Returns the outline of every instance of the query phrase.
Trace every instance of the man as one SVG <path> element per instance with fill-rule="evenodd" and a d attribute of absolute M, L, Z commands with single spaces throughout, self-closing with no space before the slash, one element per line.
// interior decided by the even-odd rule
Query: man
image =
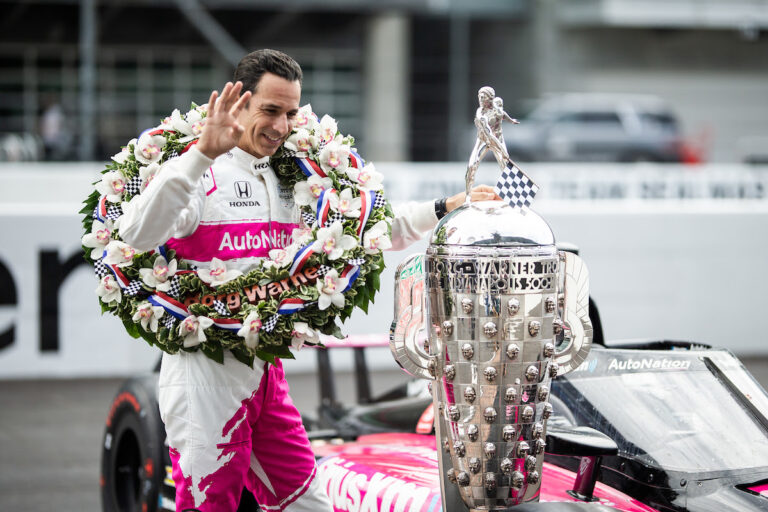
<path fill-rule="evenodd" d="M 286 54 L 271 50 L 260 50 L 243 57 L 234 74 L 235 84 L 228 83 L 220 93 L 211 93 L 206 123 L 198 143 L 183 155 L 166 163 L 163 170 L 126 209 L 119 229 L 123 241 L 140 250 L 149 250 L 167 241 L 179 257 L 205 269 L 214 257 L 226 262 L 227 268 L 246 272 L 274 247 L 229 247 L 224 255 L 218 243 L 223 233 L 269 231 L 275 240 L 287 238 L 300 219 L 290 191 L 282 188 L 269 164 L 269 159 L 291 133 L 293 121 L 299 109 L 302 73 L 298 64 Z M 239 362 L 227 350 L 223 365 L 210 360 L 202 352 L 163 354 L 159 385 L 159 404 L 169 443 L 175 484 L 177 510 L 222 511 L 236 510 L 243 485 L 247 485 L 264 511 L 331 511 L 331 503 L 315 479 L 316 465 L 299 413 L 291 401 L 280 361 L 272 366 L 257 360 L 253 369 Z M 437 202 L 409 205 L 396 217 L 392 227 L 393 246 L 402 247 L 414 242 L 437 223 L 437 214 L 449 211 L 464 202 L 464 193 Z M 473 191 L 472 200 L 494 199 L 492 188 L 481 186 Z"/>

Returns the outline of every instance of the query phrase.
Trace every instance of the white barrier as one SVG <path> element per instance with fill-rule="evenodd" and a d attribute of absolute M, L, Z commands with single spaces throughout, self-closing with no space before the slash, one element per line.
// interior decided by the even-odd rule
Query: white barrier
<path fill-rule="evenodd" d="M 737 166 L 704 168 L 694 172 L 686 168 L 642 166 L 604 166 L 591 170 L 575 165 L 525 167 L 543 188 L 534 208 L 548 220 L 558 240 L 576 243 L 589 268 L 592 295 L 597 302 L 608 339 L 645 337 L 693 340 L 723 346 L 743 355 L 768 355 L 766 336 L 759 327 L 768 272 L 763 260 L 768 251 L 768 201 L 764 201 L 768 170 Z M 128 337 L 116 317 L 99 315 L 96 281 L 87 265 L 79 265 L 81 231 L 79 209 L 102 165 L 94 164 L 7 164 L 0 169 L 0 378 L 124 375 L 151 368 L 160 352 Z M 417 199 L 454 193 L 463 186 L 462 164 L 378 164 L 387 177 L 389 198 Z M 425 241 L 407 251 L 388 253 L 382 291 L 367 316 L 358 311 L 342 330 L 349 333 L 387 332 L 391 319 L 393 270 L 401 258 L 426 246 Z M 314 367 L 314 353 L 304 349 L 296 362 L 286 364 L 288 371 L 305 371 Z M 371 360 L 373 367 L 390 367 L 394 364 L 386 350 L 380 350 Z M 491 182 L 495 169 L 486 165 L 477 181 Z"/>

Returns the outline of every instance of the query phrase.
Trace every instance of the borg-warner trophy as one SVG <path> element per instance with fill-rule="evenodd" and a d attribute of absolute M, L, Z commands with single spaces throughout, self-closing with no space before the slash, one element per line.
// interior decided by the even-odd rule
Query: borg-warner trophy
<path fill-rule="evenodd" d="M 395 281 L 395 316 L 390 335 L 390 347 L 397 362 L 411 375 L 431 380 L 441 486 L 444 511 L 498 511 L 539 499 L 547 422 L 553 408 L 548 401 L 550 380 L 575 368 L 588 356 L 593 331 L 588 315 L 588 273 L 582 260 L 573 254 L 557 250 L 551 229 L 540 216 L 519 202 L 512 206 L 500 200 L 464 204 L 443 218 L 435 228 L 426 254 L 412 255 L 398 266 Z M 503 143 L 501 128 L 500 101 L 494 102 L 493 90 L 484 86 L 479 95 L 480 105 L 475 122 L 479 134 L 467 169 L 466 186 L 469 194 L 479 162 L 489 148 L 502 168 L 502 176 L 520 170 L 510 161 Z M 514 201 L 519 198 L 518 189 L 509 196 Z"/>

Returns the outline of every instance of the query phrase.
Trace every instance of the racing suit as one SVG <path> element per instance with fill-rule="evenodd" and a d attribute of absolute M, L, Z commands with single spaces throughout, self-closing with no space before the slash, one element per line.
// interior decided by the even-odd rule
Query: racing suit
<path fill-rule="evenodd" d="M 159 384 L 159 406 L 167 435 L 176 490 L 176 510 L 236 511 L 243 485 L 250 489 L 263 511 L 331 511 L 331 503 L 315 479 L 316 465 L 299 413 L 292 401 L 279 359 L 273 366 L 257 360 L 252 369 L 238 361 L 226 350 L 223 365 L 208 358 L 201 352 L 163 353 Z M 299 226 L 299 212 L 293 203 L 293 189 L 281 186 L 269 163 L 269 157 L 257 158 L 236 147 L 212 161 L 194 147 L 178 158 L 168 161 L 144 192 L 125 205 L 119 228 L 122 239 L 137 250 L 148 251 L 163 243 L 177 251 L 177 256 L 204 269 L 214 257 L 226 262 L 227 268 L 247 272 L 273 249 L 290 245 L 292 229 Z M 438 222 L 432 202 L 402 205 L 392 225 L 392 243 L 397 250 L 417 240 Z"/>

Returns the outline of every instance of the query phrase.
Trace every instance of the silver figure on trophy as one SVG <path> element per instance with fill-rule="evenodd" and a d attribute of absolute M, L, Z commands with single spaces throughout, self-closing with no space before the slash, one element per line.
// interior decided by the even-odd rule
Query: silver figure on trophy
<path fill-rule="evenodd" d="M 548 399 L 550 380 L 579 366 L 590 350 L 592 327 L 588 315 L 588 272 L 579 256 L 557 250 L 552 230 L 542 218 L 530 209 L 513 207 L 499 200 L 464 204 L 443 218 L 434 231 L 427 253 L 410 256 L 396 269 L 395 316 L 390 335 L 391 351 L 400 365 L 414 376 L 431 380 L 443 505 L 443 511 L 497 511 L 538 500 L 548 417 L 553 413 Z M 467 173 L 467 187 L 471 187 L 477 162 L 489 146 L 501 165 L 507 166 L 506 152 L 499 152 L 499 137 L 487 138 L 496 130 L 485 119 L 478 120 L 478 138 Z M 482 116 L 484 87 L 478 117 Z"/>

